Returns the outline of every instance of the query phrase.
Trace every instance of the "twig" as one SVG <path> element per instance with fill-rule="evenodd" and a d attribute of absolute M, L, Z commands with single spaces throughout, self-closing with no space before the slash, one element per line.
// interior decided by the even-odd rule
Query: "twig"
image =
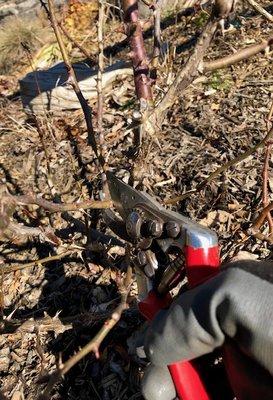
<path fill-rule="evenodd" d="M 50 262 L 62 259 L 68 255 L 79 252 L 81 248 L 72 248 L 74 249 L 69 249 L 59 254 L 52 256 L 47 257 L 37 260 L 27 263 L 21 265 L 9 266 L 2 267 L 2 270 L 4 274 L 17 271 L 22 270 L 26 268 L 30 268 L 35 266 L 44 264 Z"/>
<path fill-rule="evenodd" d="M 40 395 L 39 400 L 45 400 L 50 398 L 50 394 L 54 386 L 67 372 L 87 355 L 92 351 L 98 359 L 99 357 L 99 348 L 102 342 L 108 334 L 119 321 L 124 310 L 128 308 L 127 298 L 130 290 L 130 286 L 132 278 L 132 270 L 130 265 L 127 270 L 127 273 L 121 288 L 120 287 L 121 301 L 120 303 L 113 312 L 110 318 L 104 323 L 102 327 L 93 339 L 85 346 L 56 370 L 50 377 L 48 384 L 41 396 Z"/>
<path fill-rule="evenodd" d="M 246 0 L 256 11 L 262 15 L 271 22 L 273 22 L 273 16 L 268 12 L 261 6 L 255 1 L 253 0 Z"/>
<path fill-rule="evenodd" d="M 106 149 L 105 138 L 103 128 L 103 110 L 104 98 L 102 81 L 104 66 L 104 56 L 103 31 L 105 19 L 105 0 L 99 0 L 98 4 L 99 4 L 98 30 L 98 61 L 97 84 L 98 105 L 97 110 L 98 129 L 99 139 L 99 146 L 101 158 L 104 162 L 102 166 L 103 170 L 101 178 L 102 178 L 102 185 L 104 197 L 108 193 L 107 188 L 106 169 L 105 159 L 106 161 Z"/>
<path fill-rule="evenodd" d="M 167 92 L 154 111 L 148 112 L 145 118 L 147 131 L 152 135 L 154 135 L 157 129 L 160 128 L 165 118 L 168 109 L 174 104 L 176 100 L 190 84 L 197 75 L 205 54 L 210 45 L 218 26 L 218 19 L 211 18 L 208 22 L 199 38 L 193 51 L 189 57 L 185 65 L 176 76 L 173 83 L 172 83 Z"/>
<path fill-rule="evenodd" d="M 56 245 L 60 245 L 60 239 L 54 234 L 53 230 L 49 227 L 45 228 L 41 227 L 27 227 L 17 222 L 13 221 L 13 215 L 15 212 L 16 206 L 17 204 L 15 198 L 9 194 L 5 186 L 0 186 L 0 241 L 10 241 L 14 243 L 23 243 L 27 242 L 31 238 L 38 237 L 44 241 L 48 241 Z"/>
<path fill-rule="evenodd" d="M 78 48 L 85 57 L 93 64 L 95 63 L 95 58 L 74 38 L 73 38 L 64 26 L 62 22 L 58 20 L 58 24 L 64 35 L 74 46 Z"/>
<path fill-rule="evenodd" d="M 18 244 L 22 244 L 27 242 L 32 239 L 37 238 L 43 242 L 49 242 L 55 245 L 61 244 L 61 240 L 56 236 L 53 230 L 49 227 L 44 228 L 42 227 L 31 227 L 25 226 L 14 221 L 9 221 L 8 225 L 4 229 L 0 228 L 0 241 L 7 241 L 12 242 Z M 1 216 L 2 218 L 2 213 Z"/>
<path fill-rule="evenodd" d="M 266 146 L 265 153 L 265 158 L 264 163 L 262 176 L 263 178 L 263 194 L 262 198 L 263 206 L 264 208 L 268 206 L 269 202 L 268 195 L 268 175 L 269 161 L 271 153 L 272 147 L 272 143 L 268 142 Z M 273 222 L 272 217 L 270 212 L 268 212 L 267 217 L 268 222 L 269 226 L 269 233 L 272 234 L 273 232 Z"/>
<path fill-rule="evenodd" d="M 62 22 L 61 21 L 57 21 L 58 26 L 59 26 L 63 33 L 70 42 L 81 51 L 83 55 L 93 63 L 94 63 L 94 59 L 91 54 L 87 52 L 85 48 L 77 41 L 73 38 L 64 26 Z M 40 0 L 41 5 L 44 10 L 45 10 L 47 17 L 49 20 L 49 22 L 51 18 L 49 10 L 47 6 L 43 0 Z"/>
<path fill-rule="evenodd" d="M 203 72 L 212 71 L 219 69 L 224 68 L 254 56 L 259 53 L 265 50 L 273 44 L 273 38 L 271 37 L 266 40 L 261 42 L 262 43 L 255 44 L 239 50 L 235 53 L 219 59 L 211 61 L 204 62 L 202 68 Z"/>
<path fill-rule="evenodd" d="M 63 41 L 55 14 L 52 0 L 48 0 L 48 6 L 50 22 L 55 34 L 63 59 L 65 65 L 69 76 L 68 80 L 73 88 L 82 108 L 84 115 L 86 123 L 89 143 L 92 147 L 95 154 L 100 162 L 103 160 L 99 157 L 93 126 L 91 109 L 83 95 L 80 88 L 76 77 L 75 72 L 69 59 L 66 48 Z M 44 8 L 44 3 L 40 0 L 42 4 Z"/>
<path fill-rule="evenodd" d="M 55 334 L 60 334 L 68 330 L 73 328 L 78 327 L 82 330 L 82 327 L 89 327 L 96 322 L 104 320 L 111 315 L 110 309 L 109 311 L 94 313 L 94 311 L 82 313 L 75 315 L 64 317 L 60 316 L 60 312 L 56 313 L 56 315 L 52 317 L 46 314 L 45 316 L 41 318 L 11 319 L 7 318 L 2 321 L 2 325 L 0 327 L 0 331 L 1 335 L 14 333 L 16 335 L 17 333 L 22 334 L 29 333 L 33 333 L 37 327 L 40 333 L 54 331 Z"/>
<path fill-rule="evenodd" d="M 264 146 L 273 136 L 273 127 L 262 140 L 257 144 L 248 150 L 244 153 L 231 160 L 227 163 L 220 167 L 197 185 L 196 188 L 187 192 L 182 195 L 169 199 L 164 202 L 166 204 L 174 204 L 187 198 L 193 194 L 198 192 L 204 188 L 208 183 L 215 179 L 216 175 L 217 176 L 231 167 L 242 161 L 254 153 L 260 148 Z"/>
<path fill-rule="evenodd" d="M 272 101 L 268 115 L 267 120 L 267 128 L 269 131 L 271 124 L 271 122 L 273 114 L 273 101 Z"/>
<path fill-rule="evenodd" d="M 162 44 L 161 37 L 161 14 L 162 0 L 156 0 L 154 4 L 154 13 L 153 11 L 154 17 L 154 45 L 152 59 L 152 65 L 154 69 L 156 69 L 158 65 L 160 53 L 161 53 L 161 48 Z M 156 77 L 156 72 L 155 74 L 155 79 Z"/>
<path fill-rule="evenodd" d="M 259 216 L 253 223 L 252 227 L 256 229 L 260 229 L 260 228 L 264 222 L 266 218 L 268 213 L 270 213 L 273 209 L 273 203 L 272 201 L 269 205 L 264 208 Z"/>

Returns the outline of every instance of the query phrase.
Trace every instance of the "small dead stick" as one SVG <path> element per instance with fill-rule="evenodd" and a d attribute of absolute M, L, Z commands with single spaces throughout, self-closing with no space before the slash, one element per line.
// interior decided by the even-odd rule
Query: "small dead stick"
<path fill-rule="evenodd" d="M 166 204 L 174 204 L 187 198 L 203 189 L 208 183 L 215 179 L 218 175 L 222 173 L 231 167 L 244 160 L 248 157 L 254 153 L 260 148 L 264 146 L 267 142 L 273 138 L 273 127 L 271 129 L 264 138 L 264 139 L 254 146 L 245 152 L 246 153 L 241 154 L 234 159 L 225 164 L 212 173 L 205 179 L 198 184 L 197 184 L 196 188 L 187 192 L 182 195 L 169 199 L 164 202 Z"/>
<path fill-rule="evenodd" d="M 69 78 L 69 82 L 72 86 L 77 97 L 79 101 L 83 111 L 86 123 L 89 143 L 92 147 L 92 148 L 100 163 L 102 163 L 101 155 L 98 154 L 98 152 L 93 126 L 91 109 L 83 95 L 80 88 L 76 77 L 75 72 L 69 59 L 66 48 L 64 44 L 63 40 L 57 20 L 55 15 L 54 8 L 52 0 L 48 0 L 48 8 L 49 14 L 48 14 L 52 28 L 54 31 L 57 41 L 59 45 L 63 60 L 67 70 Z M 45 5 L 43 1 L 40 2 L 45 9 Z"/>
<path fill-rule="evenodd" d="M 262 15 L 271 22 L 273 22 L 273 16 L 269 13 L 261 6 L 255 1 L 253 0 L 246 0 L 248 3 L 250 5 L 259 13 Z"/>
<path fill-rule="evenodd" d="M 268 213 L 270 213 L 273 209 L 273 202 L 272 202 L 266 206 L 262 211 L 258 218 L 254 221 L 251 229 L 257 232 L 257 231 L 262 225 L 267 217 Z"/>
<path fill-rule="evenodd" d="M 117 323 L 119 321 L 124 310 L 128 309 L 128 303 L 127 301 L 130 289 L 132 278 L 132 268 L 129 266 L 127 270 L 126 276 L 120 288 L 121 301 L 120 303 L 113 312 L 110 318 L 106 320 L 102 327 L 93 339 L 85 346 L 78 352 L 64 363 L 65 364 L 59 366 L 57 370 L 50 375 L 49 381 L 45 389 L 41 395 L 40 395 L 38 400 L 46 400 L 50 398 L 50 394 L 55 384 L 73 367 L 86 356 L 90 353 L 93 352 L 98 359 L 99 357 L 99 348 L 101 344 L 105 338 Z"/>
<path fill-rule="evenodd" d="M 273 42 L 273 37 L 271 37 L 266 40 L 262 41 L 261 43 L 255 44 L 239 50 L 233 54 L 227 56 L 222 58 L 210 61 L 205 61 L 201 68 L 203 72 L 212 71 L 224 68 L 254 56 L 272 46 Z M 272 111 L 273 113 L 273 108 Z"/>
<path fill-rule="evenodd" d="M 76 253 L 84 249 L 76 248 L 75 248 L 73 249 L 69 249 L 59 254 L 52 256 L 47 257 L 37 260 L 27 263 L 20 265 L 10 266 L 6 266 L 2 267 L 2 270 L 4 274 L 11 273 L 9 272 L 14 272 L 25 269 L 26 268 L 30 268 L 39 265 L 45 264 L 49 262 L 60 260 L 68 255 Z"/>
<path fill-rule="evenodd" d="M 268 175 L 269 161 L 270 155 L 272 148 L 272 142 L 269 141 L 266 145 L 264 163 L 262 177 L 263 177 L 262 198 L 263 207 L 264 209 L 268 206 L 269 202 L 268 195 Z M 266 217 L 268 222 L 269 228 L 269 234 L 272 235 L 273 233 L 273 222 L 271 214 L 269 210 Z M 272 102 L 267 118 L 267 126 L 268 132 L 270 129 L 273 110 L 273 104 Z M 257 228 L 257 223 L 254 222 L 253 227 L 252 227 L 255 231 Z M 259 230 L 260 226 L 258 226 Z"/>

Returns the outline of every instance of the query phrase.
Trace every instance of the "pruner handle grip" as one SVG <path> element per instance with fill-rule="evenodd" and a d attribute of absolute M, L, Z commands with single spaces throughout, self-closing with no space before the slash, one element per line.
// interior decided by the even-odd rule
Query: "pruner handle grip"
<path fill-rule="evenodd" d="M 194 248 L 190 246 L 185 246 L 185 256 L 186 268 L 189 285 L 192 288 L 207 280 L 218 272 L 220 264 L 219 253 L 219 247 L 217 246 L 205 248 Z M 178 397 L 182 400 L 210 400 L 210 397 L 200 376 L 194 361 L 182 361 L 169 366 L 170 373 L 171 373 Z M 156 314 L 161 309 L 168 308 L 171 302 L 171 297 L 169 293 L 163 297 L 159 297 L 154 291 L 151 291 L 145 300 L 139 303 L 139 310 L 148 320 L 152 320 Z"/>

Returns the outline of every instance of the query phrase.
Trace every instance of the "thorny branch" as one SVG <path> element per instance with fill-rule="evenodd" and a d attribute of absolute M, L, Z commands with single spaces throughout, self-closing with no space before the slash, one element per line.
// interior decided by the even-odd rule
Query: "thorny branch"
<path fill-rule="evenodd" d="M 262 176 L 263 174 L 263 195 L 262 199 L 263 207 L 265 208 L 267 207 L 269 203 L 268 194 L 268 175 L 269 161 L 272 149 L 272 142 L 270 142 L 266 144 L 265 155 L 263 171 Z M 269 213 L 268 211 L 267 218 L 269 226 L 269 231 L 270 235 L 273 234 L 273 222 L 270 211 Z"/>
<path fill-rule="evenodd" d="M 204 62 L 202 68 L 203 72 L 213 71 L 215 70 L 224 68 L 230 66 L 243 60 L 245 60 L 256 55 L 257 54 L 270 48 L 273 44 L 273 37 L 271 37 L 266 40 L 262 41 L 261 43 L 255 44 L 239 50 L 233 54 L 224 57 L 216 60 L 208 61 Z"/>
<path fill-rule="evenodd" d="M 17 204 L 22 205 L 28 205 L 33 204 L 38 206 L 52 213 L 59 212 L 63 212 L 80 210 L 89 209 L 103 209 L 112 207 L 112 200 L 103 200 L 99 201 L 95 200 L 87 200 L 82 202 L 76 203 L 69 203 L 61 204 L 52 202 L 35 195 L 24 195 L 14 196 L 10 195 Z"/>
<path fill-rule="evenodd" d="M 168 110 L 175 102 L 178 96 L 180 96 L 198 74 L 204 56 L 212 41 L 218 26 L 218 20 L 212 17 L 208 22 L 199 38 L 195 47 L 192 53 L 188 59 L 185 65 L 176 76 L 173 82 L 160 102 L 155 109 L 147 113 L 146 120 L 146 130 L 153 136 L 156 131 L 162 124 Z"/>
<path fill-rule="evenodd" d="M 152 59 L 152 65 L 154 69 L 156 69 L 158 64 L 161 51 L 162 42 L 161 39 L 161 25 L 160 27 L 161 19 L 161 14 L 162 0 L 156 0 L 154 4 L 154 12 L 153 10 L 154 18 L 154 45 Z M 155 73 L 155 77 L 156 79 L 156 75 Z"/>
<path fill-rule="evenodd" d="M 128 309 L 128 297 L 130 290 L 132 278 L 132 269 L 129 265 L 127 271 L 125 278 L 119 289 L 121 297 L 120 303 L 113 312 L 110 318 L 105 321 L 102 327 L 93 339 L 73 356 L 67 360 L 64 364 L 60 365 L 53 374 L 49 377 L 49 381 L 45 389 L 39 398 L 39 400 L 46 400 L 50 398 L 50 394 L 55 384 L 73 367 L 86 356 L 90 353 L 93 352 L 98 359 L 99 357 L 99 349 L 101 344 L 105 338 L 113 328 L 119 321 L 124 310 Z"/>
<path fill-rule="evenodd" d="M 74 247 L 73 249 L 68 249 L 63 252 L 53 256 L 49 256 L 44 258 L 20 265 L 10 266 L 6 266 L 2 268 L 3 273 L 8 274 L 6 273 L 14 272 L 39 265 L 41 265 L 50 262 L 62 259 L 68 255 L 76 253 L 84 249 L 82 249 Z"/>
<path fill-rule="evenodd" d="M 122 4 L 124 13 L 125 32 L 128 38 L 130 46 L 130 56 L 132 61 L 134 80 L 136 95 L 139 101 L 139 109 L 135 113 L 136 119 L 139 124 L 134 130 L 134 153 L 135 162 L 131 169 L 130 180 L 128 181 L 132 184 L 135 179 L 141 181 L 143 168 L 138 171 L 139 159 L 142 154 L 141 147 L 145 144 L 146 146 L 146 131 L 144 122 L 145 118 L 145 112 L 152 107 L 153 99 L 151 84 L 151 79 L 149 75 L 150 71 L 149 70 L 148 59 L 144 43 L 141 23 L 139 19 L 138 0 L 123 0 Z"/>
<path fill-rule="evenodd" d="M 104 58 L 103 31 L 105 20 L 105 0 L 99 0 L 99 7 L 98 30 L 98 61 L 97 84 L 97 93 L 98 99 L 97 114 L 99 141 L 100 154 L 103 161 L 102 168 L 103 166 L 102 180 L 102 184 L 104 196 L 106 196 L 107 192 L 107 182 L 105 173 L 107 169 L 106 160 L 106 146 L 104 133 L 103 126 L 103 110 L 104 98 L 102 80 L 104 68 Z"/>
<path fill-rule="evenodd" d="M 60 212 L 74 211 L 82 209 L 97 209 L 110 208 L 113 203 L 109 200 L 96 201 L 94 200 L 88 200 L 77 203 L 60 204 L 49 201 L 33 194 L 16 196 L 10 194 L 5 186 L 0 186 L 0 240 L 5 241 L 11 241 L 18 244 L 26 242 L 30 239 L 37 237 L 41 240 L 53 243 L 56 245 L 60 244 L 60 239 L 55 235 L 53 230 L 49 227 L 27 227 L 13 220 L 13 215 L 18 205 L 36 205 L 46 210 L 51 213 Z"/>
<path fill-rule="evenodd" d="M 255 1 L 253 0 L 246 0 L 250 6 L 252 6 L 255 10 L 266 18 L 271 22 L 273 22 L 273 16 L 269 13 L 260 5 Z"/>
<path fill-rule="evenodd" d="M 68 80 L 73 88 L 78 99 L 81 105 L 84 115 L 86 123 L 89 143 L 92 147 L 95 154 L 98 158 L 101 164 L 103 163 L 102 160 L 101 155 L 98 154 L 97 144 L 96 143 L 92 120 L 92 114 L 91 109 L 83 95 L 79 86 L 76 76 L 75 72 L 69 59 L 66 48 L 64 44 L 63 40 L 57 20 L 55 15 L 54 8 L 52 0 L 48 0 L 48 7 L 50 22 L 55 34 L 57 41 L 59 45 L 63 60 L 67 70 L 69 78 Z M 42 6 L 45 7 L 44 1 L 41 1 Z"/>
<path fill-rule="evenodd" d="M 95 63 L 95 60 L 93 56 L 74 38 L 72 37 L 65 27 L 62 22 L 58 21 L 58 24 L 64 35 L 74 46 L 78 48 L 85 57 L 93 64 Z"/>

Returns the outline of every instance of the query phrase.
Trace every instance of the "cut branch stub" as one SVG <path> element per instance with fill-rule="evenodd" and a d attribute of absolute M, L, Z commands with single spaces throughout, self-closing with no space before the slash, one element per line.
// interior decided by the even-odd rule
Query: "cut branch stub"
<path fill-rule="evenodd" d="M 140 101 L 140 105 L 142 109 L 145 109 L 152 100 L 151 81 L 149 75 L 149 70 L 147 56 L 145 48 L 144 43 L 141 24 L 139 20 L 138 1 L 136 0 L 123 0 L 124 19 L 125 25 L 125 31 L 129 40 L 131 51 L 130 55 L 132 60 L 134 75 L 134 79 L 136 91 L 137 96 Z"/>

